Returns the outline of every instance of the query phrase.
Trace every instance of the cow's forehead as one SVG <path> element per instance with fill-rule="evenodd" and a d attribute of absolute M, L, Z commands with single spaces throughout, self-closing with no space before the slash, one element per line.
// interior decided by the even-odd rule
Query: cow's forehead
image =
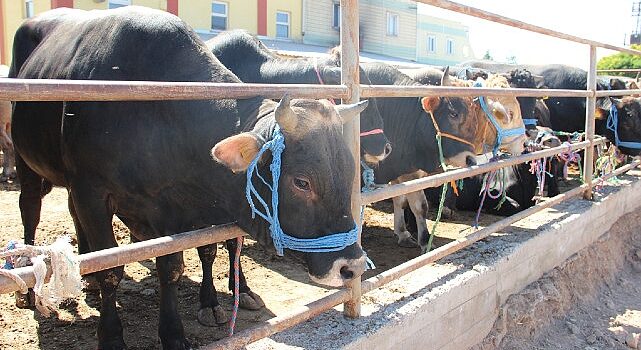
<path fill-rule="evenodd" d="M 342 125 L 340 116 L 332 104 L 326 100 L 315 100 L 301 99 L 299 100 L 293 100 L 290 105 L 298 120 L 296 124 L 296 129 L 294 133 L 297 139 L 300 139 L 313 130 L 323 129 L 324 134 L 333 130 L 339 131 Z"/>

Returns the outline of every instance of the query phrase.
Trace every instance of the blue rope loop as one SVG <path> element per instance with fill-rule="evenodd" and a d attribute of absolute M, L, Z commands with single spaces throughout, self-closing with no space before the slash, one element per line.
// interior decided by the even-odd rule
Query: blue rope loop
<path fill-rule="evenodd" d="M 278 188 L 281 171 L 281 157 L 285 147 L 285 139 L 277 123 L 271 139 L 265 143 L 248 167 L 246 177 L 246 197 L 251 209 L 253 220 L 257 214 L 270 224 L 269 229 L 277 255 L 283 256 L 285 248 L 302 252 L 313 252 L 318 253 L 339 251 L 352 244 L 357 242 L 359 227 L 354 222 L 354 228 L 347 232 L 336 233 L 316 238 L 299 238 L 291 236 L 283 232 L 279 221 L 278 208 L 279 203 Z M 269 149 L 272 154 L 272 161 L 270 165 L 270 170 L 272 174 L 272 181 L 271 185 L 261 176 L 258 170 L 258 163 L 261 157 Z M 271 192 L 271 208 L 256 190 L 252 179 L 255 174 Z M 254 198 L 258 201 L 264 211 L 257 209 Z"/>
<path fill-rule="evenodd" d="M 522 119 L 524 124 L 524 125 L 528 126 L 527 125 L 537 126 L 538 120 L 536 119 Z"/>
<path fill-rule="evenodd" d="M 479 96 L 478 99 L 480 105 L 482 109 L 492 124 L 495 128 L 497 132 L 497 138 L 494 146 L 492 151 L 494 156 L 498 155 L 499 148 L 502 143 L 503 139 L 508 137 L 521 135 L 525 135 L 525 128 L 521 127 L 509 129 L 503 129 L 489 109 L 485 100 L 485 96 Z M 475 87 L 483 87 L 483 83 L 481 81 L 477 81 L 472 85 Z"/>
<path fill-rule="evenodd" d="M 363 180 L 364 185 L 361 190 L 363 192 L 368 192 L 373 190 L 377 188 L 378 187 L 376 183 L 375 182 L 375 177 L 374 170 L 370 167 L 362 160 L 361 161 L 361 165 L 362 171 L 361 175 Z"/>
<path fill-rule="evenodd" d="M 14 269 L 14 265 L 13 258 L 10 256 L 5 258 L 5 263 L 2 268 L 2 269 L 9 270 Z M 7 251 L 14 250 L 16 247 L 17 241 L 13 240 L 12 240 L 8 242 L 6 249 Z"/>
<path fill-rule="evenodd" d="M 613 131 L 615 139 L 615 144 L 618 148 L 619 146 L 633 149 L 641 149 L 641 142 L 621 141 L 618 134 L 618 109 L 614 103 L 612 102 L 609 115 L 606 124 L 606 128 Z"/>

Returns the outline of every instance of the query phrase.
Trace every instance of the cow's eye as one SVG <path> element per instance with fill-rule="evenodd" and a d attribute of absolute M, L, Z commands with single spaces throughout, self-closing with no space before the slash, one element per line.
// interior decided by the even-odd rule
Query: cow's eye
<path fill-rule="evenodd" d="M 299 190 L 307 192 L 311 190 L 310 182 L 306 179 L 301 177 L 295 177 L 293 180 L 294 186 Z"/>
<path fill-rule="evenodd" d="M 457 119 L 459 117 L 459 113 L 455 112 L 451 112 L 450 115 L 451 118 Z"/>

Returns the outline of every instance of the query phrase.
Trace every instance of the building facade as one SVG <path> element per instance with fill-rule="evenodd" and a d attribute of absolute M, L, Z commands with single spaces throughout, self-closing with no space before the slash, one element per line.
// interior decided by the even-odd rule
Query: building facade
<path fill-rule="evenodd" d="M 244 29 L 259 36 L 274 39 L 302 42 L 302 0 L 0 0 L 0 62 L 6 65 L 10 64 L 13 39 L 16 30 L 25 19 L 54 8 L 63 7 L 91 10 L 96 9 L 100 10 L 132 5 L 144 6 L 169 12 L 179 16 L 190 25 L 204 38 L 211 37 L 222 31 L 230 29 Z"/>
<path fill-rule="evenodd" d="M 359 0 L 359 17 L 360 45 L 362 51 L 385 55 L 433 65 L 451 65 L 474 57 L 469 43 L 468 28 L 459 23 L 418 13 L 416 2 L 406 0 Z M 340 37 L 340 6 L 338 0 L 303 0 L 303 42 L 310 45 L 331 46 L 339 45 Z"/>

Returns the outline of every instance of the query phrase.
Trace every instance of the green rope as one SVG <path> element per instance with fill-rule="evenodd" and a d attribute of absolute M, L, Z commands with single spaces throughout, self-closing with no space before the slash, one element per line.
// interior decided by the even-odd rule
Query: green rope
<path fill-rule="evenodd" d="M 430 251 L 432 246 L 433 239 L 438 225 L 440 221 L 444 204 L 445 197 L 447 193 L 448 184 L 446 183 L 442 185 L 441 198 L 440 196 L 439 206 L 436 218 L 432 227 L 429 237 L 427 245 L 426 253 Z M 446 171 L 446 168 L 443 153 L 441 141 L 441 135 L 437 132 L 436 138 L 439 154 L 439 160 L 443 171 Z"/>

